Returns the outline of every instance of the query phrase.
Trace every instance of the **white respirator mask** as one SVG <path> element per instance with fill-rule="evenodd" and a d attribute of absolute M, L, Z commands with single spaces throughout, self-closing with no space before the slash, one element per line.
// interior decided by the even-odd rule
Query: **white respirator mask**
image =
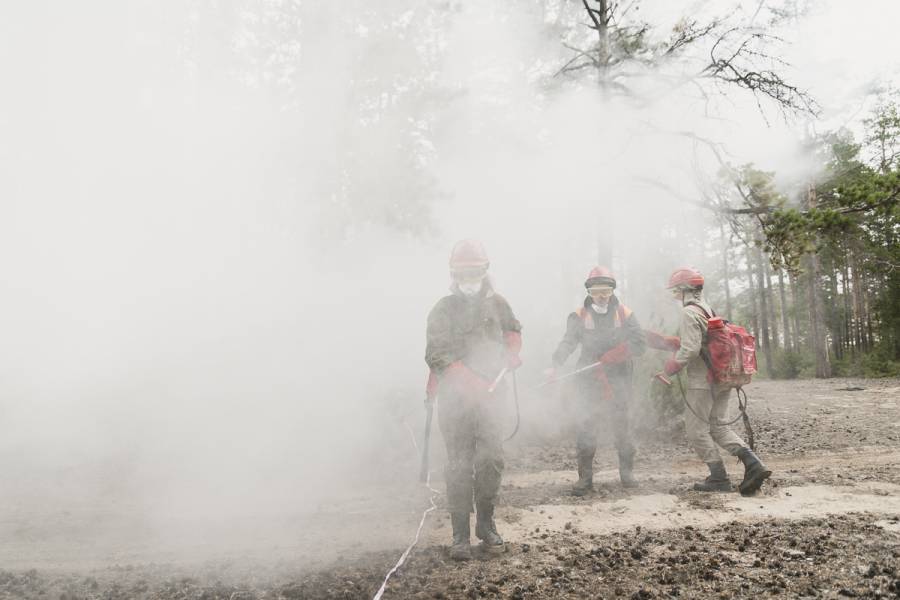
<path fill-rule="evenodd" d="M 476 281 L 471 281 L 461 282 L 457 284 L 459 289 L 461 293 L 467 297 L 474 297 L 481 291 L 483 284 L 483 280 L 478 280 Z"/>
<path fill-rule="evenodd" d="M 595 304 L 597 303 L 592 303 L 592 307 L 595 312 L 599 314 L 606 314 L 608 311 L 608 303 L 601 305 Z"/>

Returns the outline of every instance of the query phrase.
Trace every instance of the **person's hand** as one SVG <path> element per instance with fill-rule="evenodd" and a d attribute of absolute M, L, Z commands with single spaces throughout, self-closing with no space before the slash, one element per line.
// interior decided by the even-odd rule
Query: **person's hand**
<path fill-rule="evenodd" d="M 602 355 L 599 360 L 603 365 L 622 364 L 631 358 L 631 354 L 626 344 L 622 343 L 614 347 Z"/>
<path fill-rule="evenodd" d="M 556 367 L 549 367 L 543 371 L 543 374 L 545 381 L 552 381 L 556 379 L 558 375 L 558 371 Z"/>
<path fill-rule="evenodd" d="M 520 357 L 516 354 L 511 353 L 507 355 L 507 368 L 512 371 L 518 369 L 523 363 Z"/>
<path fill-rule="evenodd" d="M 685 364 L 679 362 L 673 358 L 669 358 L 664 365 L 663 373 L 668 376 L 674 375 L 682 370 L 685 366 Z"/>

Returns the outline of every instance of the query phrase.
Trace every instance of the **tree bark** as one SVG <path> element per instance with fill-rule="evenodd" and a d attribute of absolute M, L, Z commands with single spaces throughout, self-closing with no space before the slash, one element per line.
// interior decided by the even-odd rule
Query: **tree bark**
<path fill-rule="evenodd" d="M 753 272 L 753 265 L 752 252 L 749 246 L 746 246 L 746 253 L 748 288 L 747 293 L 749 297 L 751 306 L 750 325 L 759 347 L 761 340 L 761 336 L 759 326 L 759 314 L 757 304 L 756 287 L 754 283 Z"/>
<path fill-rule="evenodd" d="M 762 263 L 762 251 L 757 247 L 754 252 L 757 274 L 757 289 L 759 296 L 759 318 L 762 347 L 768 377 L 773 377 L 772 347 L 771 349 L 767 301 L 764 280 L 764 271 Z"/>
<path fill-rule="evenodd" d="M 726 318 L 730 320 L 732 317 L 732 309 L 730 287 L 730 275 L 728 255 L 729 245 L 726 239 L 723 225 L 720 222 L 720 234 L 722 241 L 723 269 L 723 283 L 726 301 Z"/>
<path fill-rule="evenodd" d="M 784 335 L 784 346 L 787 351 L 792 351 L 794 348 L 792 341 L 788 305 L 786 299 L 784 275 L 783 269 L 778 269 L 779 298 L 781 307 L 782 323 Z"/>
<path fill-rule="evenodd" d="M 789 272 L 789 279 L 791 294 L 793 309 L 793 331 L 794 337 L 793 344 L 795 351 L 800 352 L 801 348 L 800 308 L 802 304 L 800 298 L 800 282 L 797 277 Z"/>
<path fill-rule="evenodd" d="M 843 312 L 843 339 L 846 350 L 853 356 L 856 350 L 852 343 L 851 326 L 851 320 L 852 312 L 850 306 L 849 270 L 847 265 L 846 252 L 842 262 L 842 290 Z"/>
<path fill-rule="evenodd" d="M 763 254 L 763 267 L 765 287 L 765 293 L 769 310 L 768 317 L 768 321 L 770 325 L 771 333 L 771 341 L 773 349 L 778 350 L 780 343 L 778 328 L 778 320 L 776 316 L 776 304 L 772 288 L 770 262 L 768 255 Z"/>
<path fill-rule="evenodd" d="M 829 312 L 831 316 L 830 320 L 832 325 L 832 346 L 834 356 L 839 359 L 843 358 L 843 348 L 842 319 L 837 305 L 838 297 L 837 266 L 833 262 L 829 266 L 829 275 L 831 299 Z"/>
<path fill-rule="evenodd" d="M 818 291 L 818 287 L 821 279 L 819 260 L 815 253 L 810 253 L 807 260 L 809 272 L 809 284 L 808 289 L 810 320 L 810 328 L 812 347 L 815 355 L 816 373 L 816 378 L 829 378 L 831 374 L 831 369 L 828 357 L 822 314 L 821 297 Z M 810 184 L 808 190 L 808 208 L 815 209 L 817 202 L 816 191 L 814 185 Z"/>

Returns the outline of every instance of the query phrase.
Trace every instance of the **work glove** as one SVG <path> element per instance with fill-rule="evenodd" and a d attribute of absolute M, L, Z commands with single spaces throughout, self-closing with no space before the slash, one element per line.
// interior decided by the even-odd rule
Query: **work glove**
<path fill-rule="evenodd" d="M 671 376 L 676 374 L 682 370 L 686 365 L 686 363 L 682 363 L 678 361 L 673 358 L 669 358 L 664 365 L 663 371 L 666 376 Z"/>
<path fill-rule="evenodd" d="M 448 366 L 444 372 L 444 376 L 451 377 L 453 382 L 465 393 L 471 395 L 486 395 L 491 384 L 475 373 L 460 361 L 456 361 Z"/>
<path fill-rule="evenodd" d="M 427 379 L 425 391 L 426 401 L 433 402 L 437 394 L 438 384 L 438 379 L 434 371 L 430 371 Z"/>
<path fill-rule="evenodd" d="M 557 367 L 551 366 L 543 371 L 543 374 L 545 381 L 551 381 L 555 380 L 558 376 L 558 371 Z"/>
<path fill-rule="evenodd" d="M 507 352 L 507 368 L 510 370 L 516 370 L 523 364 L 519 355 L 522 347 L 522 340 L 520 332 L 508 331 L 504 333 L 504 341 Z"/>
<path fill-rule="evenodd" d="M 621 343 L 608 351 L 601 356 L 599 360 L 603 366 L 607 365 L 620 364 L 630 359 L 631 355 L 626 343 Z M 602 372 L 602 368 L 596 370 Z"/>
<path fill-rule="evenodd" d="M 664 336 L 658 333 L 644 329 L 645 338 L 648 346 L 654 349 L 660 350 L 677 351 L 680 347 L 680 338 L 673 336 Z"/>

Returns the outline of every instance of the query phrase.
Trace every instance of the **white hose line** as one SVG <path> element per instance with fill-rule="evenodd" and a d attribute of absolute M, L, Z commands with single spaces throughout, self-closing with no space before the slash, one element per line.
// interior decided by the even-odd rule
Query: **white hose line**
<path fill-rule="evenodd" d="M 416 545 L 420 539 L 420 535 L 428 515 L 437 508 L 435 501 L 440 492 L 431 487 L 430 482 L 431 472 L 429 469 L 425 484 L 427 488 L 431 491 L 431 495 L 429 499 L 430 505 L 423 513 L 413 540 L 403 553 L 396 564 L 386 575 L 381 586 L 373 598 L 373 600 L 380 600 L 384 594 L 388 581 L 407 560 L 412 550 Z M 418 450 L 418 446 L 415 440 L 415 436 L 410 426 L 404 419 L 403 422 L 409 431 L 413 442 L 414 447 Z"/>

